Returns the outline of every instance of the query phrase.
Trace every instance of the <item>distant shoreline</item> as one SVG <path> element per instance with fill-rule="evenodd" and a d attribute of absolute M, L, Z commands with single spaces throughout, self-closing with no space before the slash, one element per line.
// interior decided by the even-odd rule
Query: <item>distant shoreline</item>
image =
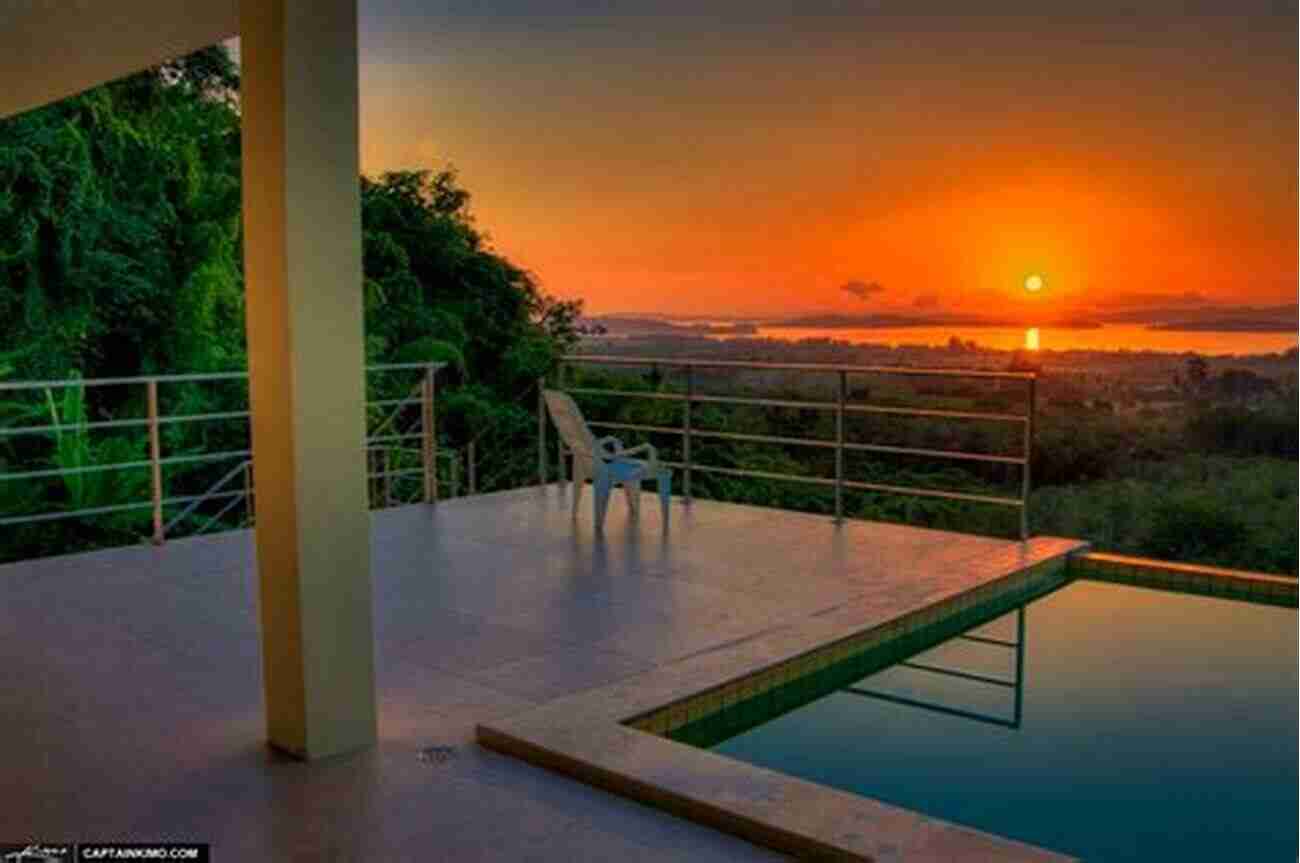
<path fill-rule="evenodd" d="M 822 344 L 829 350 L 836 346 L 874 346 L 878 348 L 922 348 L 964 352 L 970 357 L 976 352 L 1018 353 L 1025 350 L 1030 334 L 1024 326 L 988 327 L 939 326 L 935 327 L 808 328 L 753 326 L 701 322 L 674 324 L 658 321 L 643 327 L 625 319 L 621 324 L 586 332 L 592 340 L 604 339 L 624 345 L 639 343 L 654 351 L 658 345 L 674 353 L 711 343 L 729 342 L 738 348 L 746 346 L 759 351 L 783 351 L 785 346 Z M 1162 329 L 1135 323 L 1117 323 L 1094 327 L 1056 328 L 1045 326 L 1034 328 L 1038 355 L 1086 353 L 1111 354 L 1148 354 L 1222 356 L 1274 356 L 1294 351 L 1300 339 L 1294 330 L 1243 328 L 1218 332 L 1188 324 Z"/>
<path fill-rule="evenodd" d="M 663 316 L 651 314 L 613 314 L 591 317 L 587 322 L 623 332 L 666 332 L 716 334 L 756 333 L 759 329 L 876 330 L 937 329 L 1012 329 L 1095 330 L 1115 326 L 1139 326 L 1154 332 L 1222 333 L 1300 333 L 1300 312 L 1295 305 L 1228 310 L 1212 307 L 1176 310 L 1166 309 L 1069 316 L 1037 322 L 961 314 L 814 314 L 781 318 L 718 316 Z"/>
<path fill-rule="evenodd" d="M 1270 333 L 1297 333 L 1297 327 L 1282 322 L 1262 321 L 1208 321 L 1196 322 L 1149 324 L 1146 328 L 1151 330 L 1171 332 L 1219 332 L 1228 333 L 1247 332 Z"/>

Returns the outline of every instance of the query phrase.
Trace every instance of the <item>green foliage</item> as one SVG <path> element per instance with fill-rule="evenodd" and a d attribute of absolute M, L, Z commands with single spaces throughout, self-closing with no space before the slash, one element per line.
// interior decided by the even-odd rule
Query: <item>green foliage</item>
<path fill-rule="evenodd" d="M 1297 459 L 1297 430 L 1300 425 L 1295 398 L 1279 400 L 1260 406 L 1248 406 L 1237 403 L 1204 406 L 1191 417 L 1188 424 L 1188 436 L 1197 451 L 1245 456 L 1267 456 L 1292 459 Z"/>
<path fill-rule="evenodd" d="M 30 379 L 227 370 L 245 367 L 240 206 L 238 71 L 222 48 L 211 48 L 0 123 L 0 377 Z M 1297 401 L 1294 378 L 1284 385 L 1238 368 L 1212 374 L 1208 362 L 1194 356 L 1177 382 L 1186 403 L 1181 409 L 1132 413 L 1068 397 L 1042 410 L 1032 459 L 1034 531 L 1088 538 L 1103 548 L 1272 571 L 1296 572 Z M 536 469 L 535 385 L 578 340 L 580 304 L 547 296 L 534 276 L 494 250 L 471 216 L 471 196 L 451 169 L 394 172 L 360 180 L 367 363 L 447 363 L 438 383 L 438 432 L 443 453 L 476 450 L 480 491 L 531 483 Z M 0 471 L 15 472 L 145 458 L 144 431 L 108 435 L 85 427 L 90 420 L 144 415 L 142 389 L 99 388 L 0 401 L 0 426 L 34 425 L 51 419 L 75 429 L 61 434 L 0 436 Z M 832 449 L 707 437 L 709 431 L 829 441 L 837 434 L 831 411 L 702 403 L 694 409 L 694 463 L 720 468 L 825 478 L 835 475 Z M 849 480 L 1015 497 L 1020 493 L 1015 467 L 875 452 L 851 452 L 845 465 Z M 852 414 L 847 439 L 891 447 L 1009 454 L 1019 452 L 1019 425 Z M 1018 535 L 1018 513 L 1011 508 L 849 489 L 843 499 L 846 516 L 1003 536 Z M 0 482 L 0 513 L 104 506 L 147 498 L 147 470 L 77 473 L 47 482 Z M 961 382 L 887 378 L 855 384 L 850 401 L 996 413 L 1018 410 L 1020 394 Z M 130 541 L 147 528 L 147 510 L 103 519 L 22 525 L 0 537 L 0 558 L 22 557 Z M 823 513 L 835 510 L 828 486 L 699 471 L 692 476 L 694 495 Z M 235 422 L 165 425 L 161 442 L 167 455 L 247 449 L 247 424 Z M 590 419 L 672 428 L 683 424 L 680 401 L 597 397 L 582 400 Z M 163 414 L 238 412 L 248 407 L 241 387 L 173 383 L 164 390 Z M 603 389 L 681 392 L 681 376 L 653 368 L 642 373 L 582 371 L 575 380 Z M 810 380 L 716 381 L 726 392 L 795 400 L 833 396 Z M 198 462 L 168 468 L 168 494 L 200 493 L 231 466 Z M 370 376 L 371 398 L 401 399 L 412 391 L 410 374 Z M 391 469 L 415 468 L 420 454 L 398 445 L 376 456 Z M 669 462 L 683 459 L 681 435 L 647 435 Z M 372 409 L 372 427 L 390 417 L 392 410 Z M 714 383 L 702 373 L 697 393 Z"/>
<path fill-rule="evenodd" d="M 246 364 L 241 251 L 239 73 L 224 49 L 216 46 L 0 123 L 0 318 L 0 376 L 10 378 L 120 377 L 242 369 Z M 494 251 L 472 220 L 469 194 L 449 170 L 394 172 L 375 179 L 360 178 L 362 210 L 367 363 L 447 363 L 439 379 L 439 429 L 443 452 L 461 452 L 474 439 L 481 464 L 508 466 L 482 478 L 496 487 L 523 482 L 535 469 L 535 457 L 521 461 L 515 453 L 530 451 L 532 388 L 577 337 L 578 304 L 546 296 L 533 276 Z M 148 437 L 138 428 L 128 433 L 0 436 L 0 463 L 7 473 L 145 458 Z M 73 473 L 58 482 L 0 483 L 0 502 L 4 515 L 136 501 L 147 499 L 147 471 Z M 58 416 L 67 424 L 144 415 L 144 387 L 71 389 L 59 405 L 18 397 L 0 404 L 0 425 L 36 425 Z M 78 548 L 123 537 L 120 527 L 139 518 L 52 522 L 9 530 L 0 542 L 0 556 L 13 557 Z M 161 444 L 167 456 L 248 448 L 246 421 L 164 425 Z M 246 394 L 223 384 L 169 384 L 161 390 L 163 414 L 205 414 L 246 410 Z M 168 466 L 165 479 L 168 496 L 200 493 L 231 465 L 198 461 Z M 408 396 L 413 378 L 406 373 L 370 376 L 372 399 Z M 417 455 L 396 446 L 375 458 L 406 470 Z M 375 409 L 372 428 L 391 412 Z"/>
<path fill-rule="evenodd" d="M 133 375 L 163 369 L 210 370 L 242 357 L 242 285 L 239 273 L 239 119 L 226 95 L 238 79 L 223 49 L 213 48 L 172 64 L 153 69 L 0 122 L 0 315 L 7 323 L 0 340 L 0 359 L 16 378 L 62 377 L 75 370 L 88 377 Z"/>
<path fill-rule="evenodd" d="M 434 358 L 449 361 L 464 377 L 484 383 L 507 400 L 553 366 L 556 356 L 576 337 L 574 326 L 579 306 L 543 295 L 534 277 L 493 251 L 474 225 L 469 210 L 470 197 L 451 170 L 391 172 L 376 179 L 363 178 L 361 189 L 368 359 L 373 362 Z"/>
<path fill-rule="evenodd" d="M 1182 561 L 1292 574 L 1297 573 L 1297 517 L 1299 513 L 1296 462 L 1275 459 L 1186 456 L 1173 461 L 1144 464 L 1135 477 L 1103 480 L 1087 484 L 1039 488 L 1030 501 L 1035 532 L 1088 538 L 1100 549 Z"/>
<path fill-rule="evenodd" d="M 137 501 L 148 487 L 147 475 L 140 467 L 117 470 L 83 470 L 96 465 L 136 462 L 145 457 L 142 439 L 110 435 L 93 441 L 86 426 L 84 389 L 80 387 L 65 387 L 61 399 L 56 399 L 52 390 L 44 390 L 50 413 L 50 424 L 59 428 L 54 433 L 54 446 L 51 460 L 56 468 L 67 472 L 56 478 L 62 486 L 62 500 L 65 509 L 74 510 L 113 506 L 124 502 Z M 137 520 L 129 516 L 118 516 L 129 524 Z"/>

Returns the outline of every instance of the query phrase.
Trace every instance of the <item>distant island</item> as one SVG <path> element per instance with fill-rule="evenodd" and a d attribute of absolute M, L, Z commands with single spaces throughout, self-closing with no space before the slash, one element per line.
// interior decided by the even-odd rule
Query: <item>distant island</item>
<path fill-rule="evenodd" d="M 858 315 L 827 314 L 796 317 L 762 322 L 764 327 L 775 329 L 780 328 L 850 329 L 889 329 L 935 327 L 1016 328 L 1026 326 L 1026 321 L 959 314 L 928 314 L 920 315 L 874 314 Z M 1039 326 L 1063 329 L 1094 329 L 1103 326 L 1101 322 L 1084 318 L 1064 318 L 1044 321 Z"/>
<path fill-rule="evenodd" d="M 661 334 L 731 336 L 756 334 L 761 329 L 855 329 L 962 328 L 1019 328 L 1035 326 L 1047 329 L 1090 330 L 1116 324 L 1139 325 L 1151 330 L 1177 332 L 1238 332 L 1283 333 L 1300 331 L 1300 306 L 1293 304 L 1259 307 L 1232 307 L 1220 305 L 1198 304 L 1180 307 L 1169 306 L 1104 309 L 1030 322 L 1021 319 L 950 312 L 905 313 L 881 312 L 856 314 L 834 313 L 815 313 L 783 317 L 745 318 L 729 315 L 702 315 L 695 318 L 648 313 L 604 315 L 587 318 L 586 325 L 600 327 L 610 334 L 626 335 Z"/>

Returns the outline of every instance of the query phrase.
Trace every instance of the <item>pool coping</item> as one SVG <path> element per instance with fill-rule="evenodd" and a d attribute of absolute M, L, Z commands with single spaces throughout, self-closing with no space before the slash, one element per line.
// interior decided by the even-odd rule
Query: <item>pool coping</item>
<path fill-rule="evenodd" d="M 479 744 L 779 851 L 807 859 L 874 861 L 936 861 L 991 860 L 1032 863 L 1075 859 L 1062 854 L 753 765 L 666 738 L 656 731 L 689 722 L 752 695 L 757 687 L 781 685 L 889 641 L 1048 580 L 1062 580 L 1069 556 L 1087 550 L 1086 542 L 1040 536 L 1018 546 L 997 575 L 972 588 L 956 588 L 908 607 L 866 610 L 856 619 L 809 617 L 724 648 L 693 656 L 618 682 L 552 701 L 538 708 L 475 726 Z"/>
<path fill-rule="evenodd" d="M 1188 564 L 1109 553 L 1088 551 L 1074 556 L 1069 564 L 1078 577 L 1222 598 L 1239 599 L 1259 603 L 1298 607 L 1298 578 L 1195 564 Z"/>
<path fill-rule="evenodd" d="M 917 631 L 1016 596 L 1044 592 L 1078 578 L 1121 582 L 1160 589 L 1296 607 L 1298 585 L 1294 578 L 1091 552 L 1086 542 L 1038 537 L 1024 546 L 1018 565 L 972 588 L 960 589 L 876 620 L 836 623 L 811 617 L 725 649 L 682 660 L 611 685 L 563 698 L 522 714 L 476 726 L 478 743 L 602 788 L 800 858 L 836 860 L 980 861 L 1063 861 L 1075 858 L 719 755 L 663 736 L 682 726 Z"/>

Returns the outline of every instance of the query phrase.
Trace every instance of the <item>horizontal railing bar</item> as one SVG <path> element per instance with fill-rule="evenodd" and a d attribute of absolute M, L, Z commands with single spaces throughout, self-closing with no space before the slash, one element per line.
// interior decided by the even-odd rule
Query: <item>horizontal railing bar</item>
<path fill-rule="evenodd" d="M 251 413 L 246 410 L 244 411 L 220 412 L 199 414 L 160 416 L 158 420 L 159 424 L 194 422 L 224 419 L 234 419 L 251 418 Z"/>
<path fill-rule="evenodd" d="M 784 474 L 772 472 L 712 466 L 691 463 L 691 469 L 701 471 L 737 476 L 762 478 L 781 481 L 789 481 L 831 486 L 835 485 L 835 480 L 831 478 Z M 685 464 L 674 462 L 661 462 L 667 465 L 684 469 Z"/>
<path fill-rule="evenodd" d="M 966 493 L 878 484 L 845 480 L 842 485 L 849 488 L 904 495 L 931 497 L 1012 506 L 1018 507 L 1024 505 L 1020 499 L 980 495 Z M 728 475 L 762 478 L 781 481 L 791 481 L 830 486 L 834 486 L 836 482 L 834 478 L 815 477 L 733 468 L 727 468 L 691 463 L 691 469 Z M 660 462 L 664 465 L 685 470 L 686 465 L 681 462 Z"/>
<path fill-rule="evenodd" d="M 86 378 L 28 381 L 0 381 L 0 391 L 14 391 L 34 389 L 141 384 L 153 381 L 160 383 L 171 383 L 247 379 L 248 371 L 233 371 L 231 372 L 135 376 L 129 377 Z M 427 369 L 431 367 L 439 371 L 447 363 L 436 362 L 432 363 L 404 363 L 371 365 L 366 367 L 365 372 L 379 372 L 408 369 Z"/>
<path fill-rule="evenodd" d="M 719 403 L 745 405 L 833 410 L 838 406 L 836 402 L 820 402 L 724 396 L 704 395 L 695 394 L 690 397 L 690 401 L 697 403 Z M 599 388 L 568 388 L 565 392 L 581 394 L 632 397 L 685 402 L 687 398 L 686 394 L 627 390 L 619 390 Z"/>
<path fill-rule="evenodd" d="M 228 451 L 213 453 L 178 456 L 161 459 L 158 464 L 165 465 L 224 460 L 229 458 L 242 457 L 251 457 L 252 453 L 249 449 L 239 451 Z"/>
<path fill-rule="evenodd" d="M 162 502 L 164 506 L 167 506 L 198 501 L 218 499 L 237 496 L 244 496 L 245 492 L 241 489 L 223 492 L 216 492 L 209 494 L 181 496 L 166 499 Z M 250 487 L 246 495 L 252 497 L 255 491 Z"/>
<path fill-rule="evenodd" d="M 0 526 L 6 526 L 57 520 L 65 518 L 96 515 L 128 510 L 152 507 L 151 500 L 137 503 L 123 504 L 79 510 L 37 514 L 0 518 Z"/>
<path fill-rule="evenodd" d="M 846 404 L 844 409 L 848 412 L 961 419 L 1024 423 L 1028 419 L 1027 415 L 989 412 L 977 412 L 935 409 L 893 407 L 857 404 Z"/>
<path fill-rule="evenodd" d="M 835 441 L 812 438 L 794 438 L 778 436 L 692 429 L 692 436 L 699 438 L 713 438 L 772 444 L 807 446 L 833 449 L 837 446 Z"/>
<path fill-rule="evenodd" d="M 1017 414 L 959 411 L 918 408 L 908 408 L 847 404 L 844 409 L 849 412 L 1007 422 L 1023 423 L 1027 421 L 1026 416 Z M 822 410 L 835 410 L 839 407 L 837 402 L 762 398 L 752 397 L 708 395 L 694 394 L 689 399 L 694 403 L 712 403 L 751 406 Z M 674 401 L 687 401 L 687 395 L 678 393 L 622 390 L 600 388 L 568 388 L 567 392 L 580 394 L 616 396 Z"/>
<path fill-rule="evenodd" d="M 844 480 L 843 484 L 846 488 L 911 496 L 918 496 L 1020 507 L 1025 505 L 1020 498 L 1009 498 L 948 491 Z"/>
<path fill-rule="evenodd" d="M 684 435 L 684 429 L 677 427 L 647 425 L 612 422 L 589 422 L 588 425 L 595 428 L 650 432 L 668 434 Z"/>
<path fill-rule="evenodd" d="M 367 451 L 372 452 L 378 452 L 401 453 L 419 455 L 423 455 L 423 450 L 417 447 L 384 446 L 376 445 L 366 447 Z M 453 460 L 459 457 L 459 452 L 452 450 L 440 449 L 437 455 L 440 458 Z"/>
<path fill-rule="evenodd" d="M 415 404 L 419 402 L 419 396 L 411 397 L 410 396 L 403 398 L 399 398 L 367 401 L 367 407 L 383 407 L 404 404 Z"/>
<path fill-rule="evenodd" d="M 675 393 L 627 390 L 622 390 L 599 388 L 574 387 L 565 389 L 565 392 L 573 394 L 622 396 L 674 401 L 686 401 L 686 395 Z"/>
<path fill-rule="evenodd" d="M 420 362 L 409 362 L 407 363 L 397 363 L 370 365 L 366 367 L 366 372 L 371 372 L 416 369 L 422 370 L 432 368 L 436 371 L 446 367 L 446 362 L 434 362 L 430 363 Z"/>
<path fill-rule="evenodd" d="M 370 473 L 364 474 L 371 480 L 380 480 L 384 477 L 395 477 L 424 476 L 424 468 L 408 468 L 403 470 L 381 470 L 377 473 Z"/>
<path fill-rule="evenodd" d="M 97 472 L 119 469 L 132 469 L 152 466 L 152 462 L 148 460 L 121 462 L 98 465 L 90 465 L 74 468 L 59 468 L 9 474 L 0 474 L 0 481 L 46 478 Z M 159 464 L 168 465 L 222 460 L 237 457 L 251 457 L 251 450 L 241 450 L 201 454 L 177 456 L 161 459 Z M 395 448 L 405 452 L 421 452 L 412 448 Z M 455 454 L 449 452 L 446 456 L 450 457 Z"/>
<path fill-rule="evenodd" d="M 0 474 L 0 481 L 44 478 L 106 471 L 120 469 L 133 469 L 152 466 L 153 462 L 146 460 L 121 462 L 98 465 L 90 465 L 74 468 L 59 468 L 11 474 Z M 167 465 L 220 460 L 236 457 L 247 457 L 252 454 L 249 450 L 169 457 L 160 460 L 158 464 Z"/>
<path fill-rule="evenodd" d="M 984 644 L 994 645 L 1009 648 L 1015 648 L 1020 647 L 1016 642 L 1012 641 L 976 635 L 963 634 L 956 636 L 956 638 Z"/>
<path fill-rule="evenodd" d="M 663 365 L 675 367 L 716 368 L 734 368 L 755 370 L 864 373 L 877 374 L 896 374 L 914 376 L 970 377 L 1015 380 L 1031 380 L 1037 378 L 1034 372 L 1012 372 L 955 368 L 919 368 L 900 366 L 875 366 L 808 363 L 791 363 L 683 358 L 630 357 L 607 355 L 567 355 L 562 358 L 563 362 L 583 363 L 601 365 L 621 365 L 644 366 Z"/>
<path fill-rule="evenodd" d="M 247 379 L 247 372 L 230 372 L 228 373 L 212 373 L 185 375 L 172 375 L 96 378 L 31 381 L 12 381 L 0 382 L 0 391 L 13 391 L 35 389 L 125 385 L 144 384 L 152 380 L 160 383 Z"/>
<path fill-rule="evenodd" d="M 0 518 L 0 526 L 56 520 L 67 518 L 103 514 L 134 509 L 148 508 L 153 505 L 151 501 L 141 502 L 65 511 Z M 174 506 L 204 500 L 244 495 L 243 490 L 205 495 L 194 495 L 169 498 L 162 501 L 163 506 Z"/>
<path fill-rule="evenodd" d="M 1016 682 L 995 677 L 957 669 L 953 669 L 908 661 L 901 661 L 897 665 L 912 669 L 970 680 L 1008 688 L 1016 688 Z"/>
<path fill-rule="evenodd" d="M 748 397 L 740 397 L 694 394 L 691 398 L 691 402 L 705 403 L 732 404 L 746 406 L 780 407 L 798 409 L 829 410 L 835 410 L 839 407 L 836 402 L 829 402 Z"/>
<path fill-rule="evenodd" d="M 849 443 L 843 445 L 846 450 L 867 451 L 984 462 L 1024 465 L 1024 458 L 1019 456 L 1008 456 L 880 445 Z M 812 438 L 799 438 L 692 429 L 692 436 L 699 438 L 712 438 L 764 443 L 834 449 L 837 445 L 836 441 Z M 643 425 L 627 423 L 591 422 L 592 427 L 663 433 L 684 434 L 684 429 L 672 427 Z"/>
<path fill-rule="evenodd" d="M 65 468 L 47 469 L 22 473 L 0 474 L 0 481 L 36 479 L 99 472 L 118 469 L 126 470 L 152 466 L 152 462 L 148 460 L 124 462 L 97 465 L 89 465 L 73 468 Z"/>
<path fill-rule="evenodd" d="M 423 432 L 414 432 L 412 433 L 405 433 L 399 434 L 378 436 L 367 438 L 367 443 L 371 444 L 389 441 L 395 441 L 415 439 L 423 439 Z"/>
<path fill-rule="evenodd" d="M 31 426 L 4 428 L 0 428 L 0 436 L 27 434 L 73 432 L 99 428 L 136 427 L 149 426 L 150 420 L 142 418 L 128 418 L 130 419 L 108 420 L 69 424 L 54 424 L 39 426 Z"/>
<path fill-rule="evenodd" d="M 842 446 L 847 450 L 876 452 L 962 460 L 1023 465 L 1026 459 L 1019 456 L 1005 456 L 992 454 L 970 453 L 959 451 L 938 450 L 873 444 L 846 443 Z"/>

